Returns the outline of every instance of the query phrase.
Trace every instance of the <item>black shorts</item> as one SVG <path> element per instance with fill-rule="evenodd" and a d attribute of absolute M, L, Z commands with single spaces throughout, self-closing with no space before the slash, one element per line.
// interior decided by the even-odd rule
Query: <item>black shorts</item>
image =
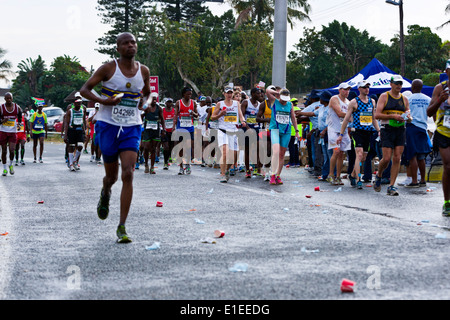
<path fill-rule="evenodd" d="M 406 138 L 406 131 L 405 127 L 393 127 L 389 125 L 385 125 L 381 128 L 380 132 L 381 146 L 383 148 L 389 148 L 393 149 L 396 147 L 401 146 L 405 146 Z"/>
<path fill-rule="evenodd" d="M 357 129 L 356 128 L 354 133 L 353 131 L 353 138 L 355 142 L 355 148 L 363 148 L 364 153 L 369 151 L 371 137 L 373 133 L 373 131 Z"/>
<path fill-rule="evenodd" d="M 437 151 L 440 148 L 445 149 L 449 147 L 450 147 L 450 138 L 447 137 L 441 134 L 437 131 L 435 131 L 433 138 L 433 149 Z"/>
<path fill-rule="evenodd" d="M 143 142 L 154 141 L 161 141 L 160 131 L 159 130 L 145 129 L 142 135 L 142 140 Z"/>
<path fill-rule="evenodd" d="M 85 135 L 83 130 L 81 130 L 81 128 L 78 130 L 69 128 L 67 134 L 68 140 L 68 144 L 70 145 L 74 145 L 78 143 L 83 143 L 85 138 Z"/>

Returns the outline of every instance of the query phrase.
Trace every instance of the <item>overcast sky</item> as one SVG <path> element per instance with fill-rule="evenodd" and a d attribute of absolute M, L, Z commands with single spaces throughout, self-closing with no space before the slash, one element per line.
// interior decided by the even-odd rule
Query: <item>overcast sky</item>
<path fill-rule="evenodd" d="M 34 59 L 40 54 L 49 67 L 54 58 L 65 54 L 77 58 L 88 71 L 92 66 L 95 70 L 108 58 L 94 50 L 98 47 L 95 41 L 108 30 L 109 26 L 103 25 L 96 9 L 97 0 L 1 0 L 1 10 L 0 47 L 7 50 L 6 59 L 13 63 L 13 71 L 17 71 L 17 66 L 20 61 L 30 57 Z M 355 27 L 360 30 L 367 30 L 370 34 L 384 43 L 389 44 L 394 35 L 399 33 L 400 26 L 399 17 L 399 7 L 388 4 L 383 0 L 309 0 L 312 10 L 310 14 L 311 22 L 298 22 L 293 30 L 288 31 L 288 48 L 289 52 L 302 36 L 304 27 L 321 29 L 321 25 L 326 25 L 334 20 L 346 23 Z M 440 36 L 443 41 L 450 40 L 450 25 L 437 31 L 439 25 L 450 19 L 450 15 L 444 13 L 449 0 L 404 0 L 404 20 L 405 32 L 408 25 L 415 24 L 429 27 Z M 214 14 L 219 15 L 226 11 L 230 8 L 228 4 L 210 3 L 208 5 Z M 0 82 L 0 87 L 9 86 Z"/>

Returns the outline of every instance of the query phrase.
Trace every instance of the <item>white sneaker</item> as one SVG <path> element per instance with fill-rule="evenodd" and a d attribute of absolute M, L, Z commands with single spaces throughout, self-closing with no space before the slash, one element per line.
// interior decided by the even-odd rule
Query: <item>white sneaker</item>
<path fill-rule="evenodd" d="M 409 184 L 412 183 L 412 177 L 406 177 L 406 178 L 403 182 L 399 182 L 398 185 L 400 186 L 404 186 Z"/>
<path fill-rule="evenodd" d="M 76 170 L 73 164 L 71 164 L 69 168 L 70 168 L 70 171 L 76 171 Z"/>

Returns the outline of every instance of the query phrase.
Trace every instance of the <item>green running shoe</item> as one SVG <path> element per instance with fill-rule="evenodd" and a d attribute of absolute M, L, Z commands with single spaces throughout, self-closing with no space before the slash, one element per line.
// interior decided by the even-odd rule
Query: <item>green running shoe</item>
<path fill-rule="evenodd" d="M 9 171 L 11 175 L 14 175 L 14 166 L 12 165 L 9 166 Z"/>
<path fill-rule="evenodd" d="M 2 176 L 6 176 L 8 172 L 6 169 L 4 169 L 2 175 Z"/>
<path fill-rule="evenodd" d="M 117 242 L 120 243 L 129 243 L 133 241 L 128 237 L 128 236 L 126 232 L 125 226 L 123 225 L 119 225 L 116 233 L 118 238 Z"/>
<path fill-rule="evenodd" d="M 450 203 L 445 203 L 443 206 L 442 212 L 442 216 L 446 217 L 450 217 Z"/>
<path fill-rule="evenodd" d="M 110 195 L 105 195 L 102 187 L 100 198 L 97 207 L 97 212 L 98 216 L 101 220 L 105 220 L 108 216 L 109 212 L 109 207 Z"/>

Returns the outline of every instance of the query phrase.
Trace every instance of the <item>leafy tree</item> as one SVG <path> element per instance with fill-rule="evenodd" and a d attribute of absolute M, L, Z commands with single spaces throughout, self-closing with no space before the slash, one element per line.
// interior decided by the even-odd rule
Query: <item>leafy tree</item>
<path fill-rule="evenodd" d="M 203 6 L 204 1 L 180 0 L 166 0 L 162 1 L 163 5 L 163 10 L 167 16 L 171 21 L 180 22 L 184 21 L 187 22 L 194 22 L 198 17 L 206 12 L 207 8 Z"/>
<path fill-rule="evenodd" d="M 13 80 L 13 85 L 11 90 L 14 95 L 15 101 L 20 105 L 24 107 L 32 104 L 31 97 L 43 97 L 44 92 L 43 81 L 46 71 L 46 66 L 44 61 L 40 55 L 39 55 L 37 59 L 27 58 L 26 60 L 22 60 L 18 65 L 18 69 L 19 69 L 17 78 Z"/>
<path fill-rule="evenodd" d="M 301 88 L 305 90 L 326 88 L 351 77 L 363 67 L 372 60 L 376 53 L 381 52 L 385 46 L 378 40 L 372 37 L 365 31 L 361 31 L 344 23 L 333 21 L 327 26 L 323 26 L 322 30 L 318 31 L 314 28 L 310 29 L 304 28 L 304 35 L 295 46 L 296 50 L 289 53 L 289 62 L 287 65 L 287 84 L 292 88 Z"/>
<path fill-rule="evenodd" d="M 7 51 L 4 49 L 0 47 L 0 80 L 4 80 L 8 82 L 9 82 L 8 77 L 9 76 L 14 74 L 15 73 L 11 70 L 12 66 L 11 62 L 8 60 L 3 58 L 5 55 Z"/>
<path fill-rule="evenodd" d="M 448 57 L 448 49 L 437 34 L 433 33 L 429 27 L 422 27 L 418 25 L 410 25 L 407 29 L 407 33 L 404 38 L 406 67 L 405 65 L 405 77 L 410 79 L 419 78 L 423 75 L 434 72 L 439 69 L 441 69 Z M 387 47 L 380 53 L 375 56 L 395 72 L 399 72 L 400 68 L 400 44 L 399 37 L 397 34 L 391 41 L 391 45 Z"/>
<path fill-rule="evenodd" d="M 232 7 L 238 12 L 237 25 L 249 21 L 259 26 L 267 28 L 267 30 L 272 30 L 274 25 L 273 17 L 274 17 L 275 0 L 229 0 Z M 287 0 L 288 9 L 287 16 L 288 22 L 292 28 L 295 20 L 302 21 L 309 20 L 308 14 L 311 9 L 307 0 Z"/>
<path fill-rule="evenodd" d="M 66 104 L 63 100 L 74 90 L 79 90 L 83 84 L 87 81 L 90 75 L 83 66 L 82 67 L 77 57 L 70 57 L 65 55 L 55 58 L 50 66 L 50 70 L 47 72 L 43 83 L 46 90 L 45 94 L 45 98 L 55 105 L 64 109 Z"/>
<path fill-rule="evenodd" d="M 100 12 L 99 14 L 102 18 L 102 23 L 111 25 L 112 29 L 108 31 L 105 35 L 97 40 L 97 42 L 101 47 L 96 50 L 103 54 L 107 54 L 108 56 L 113 57 L 116 55 L 115 47 L 117 35 L 123 32 L 130 31 L 133 24 L 141 17 L 147 6 L 148 0 L 98 0 L 98 5 L 96 8 Z"/>

